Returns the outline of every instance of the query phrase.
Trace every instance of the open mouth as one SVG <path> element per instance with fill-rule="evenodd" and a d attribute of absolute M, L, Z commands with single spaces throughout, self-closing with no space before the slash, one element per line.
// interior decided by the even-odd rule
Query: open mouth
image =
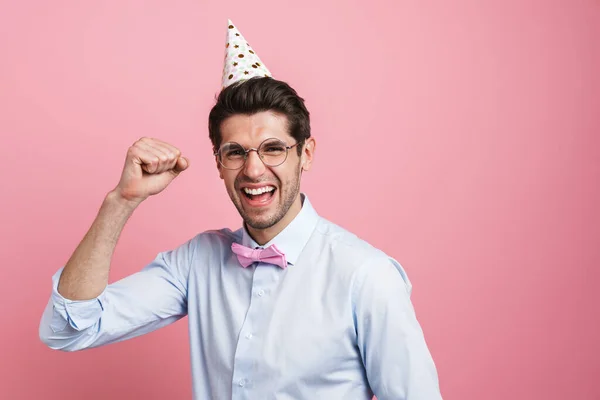
<path fill-rule="evenodd" d="M 265 203 L 271 200 L 274 194 L 277 189 L 272 186 L 266 186 L 254 189 L 248 188 L 242 188 L 242 192 L 244 196 L 250 203 L 254 204 L 258 204 Z"/>

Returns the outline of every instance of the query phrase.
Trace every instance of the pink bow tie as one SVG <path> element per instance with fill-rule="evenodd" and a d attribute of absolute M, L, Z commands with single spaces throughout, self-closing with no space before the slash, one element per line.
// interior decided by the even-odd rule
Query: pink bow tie
<path fill-rule="evenodd" d="M 241 265 L 245 268 L 255 262 L 261 262 L 273 264 L 285 269 L 287 266 L 287 262 L 284 254 L 274 245 L 272 245 L 264 249 L 253 249 L 233 242 L 231 248 L 236 255 Z"/>

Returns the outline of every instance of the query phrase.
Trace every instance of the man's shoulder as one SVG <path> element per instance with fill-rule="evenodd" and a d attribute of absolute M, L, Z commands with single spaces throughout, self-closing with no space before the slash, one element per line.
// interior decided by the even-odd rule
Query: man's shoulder
<path fill-rule="evenodd" d="M 188 236 L 188 238 L 173 249 L 165 251 L 166 254 L 171 254 L 179 260 L 187 260 L 187 265 L 191 268 L 199 263 L 203 265 L 207 262 L 211 265 L 220 265 L 219 262 L 229 254 L 232 243 L 237 240 L 237 236 L 242 234 L 238 231 L 233 231 L 228 228 L 223 228 L 219 229 L 208 229 L 197 233 L 193 236 Z"/>
<path fill-rule="evenodd" d="M 185 252 L 189 254 L 196 254 L 198 249 L 203 254 L 212 254 L 216 252 L 222 252 L 225 248 L 230 247 L 232 242 L 238 240 L 242 230 L 234 231 L 228 228 L 222 228 L 220 229 L 209 229 L 198 233 L 193 236 L 188 237 L 188 239 L 182 242 L 178 246 L 168 251 L 178 253 Z"/>
<path fill-rule="evenodd" d="M 398 272 L 404 281 L 409 293 L 411 292 L 412 286 L 410 281 L 402 265 L 393 257 L 362 238 L 337 224 L 323 218 L 322 217 L 315 231 L 320 237 L 323 248 L 320 250 L 330 256 L 330 262 L 338 271 L 342 271 L 358 276 L 362 281 L 367 275 L 376 280 L 385 275 L 381 273 L 390 269 Z"/>
<path fill-rule="evenodd" d="M 331 221 L 321 217 L 319 223 L 316 228 L 315 232 L 320 238 L 323 244 L 330 252 L 354 265 L 362 264 L 367 260 L 383 260 L 391 258 L 384 251 L 376 247 L 371 243 L 345 228 Z"/>
<path fill-rule="evenodd" d="M 230 246 L 232 242 L 239 240 L 242 234 L 241 229 L 233 231 L 229 228 L 223 228 L 219 229 L 210 229 L 200 232 L 188 241 L 198 245 L 212 245 L 212 246 L 221 244 L 226 246 Z"/>

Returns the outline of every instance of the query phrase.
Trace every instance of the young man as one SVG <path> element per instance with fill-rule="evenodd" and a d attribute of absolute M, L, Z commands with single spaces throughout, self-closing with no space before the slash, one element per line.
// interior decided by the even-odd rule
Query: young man
<path fill-rule="evenodd" d="M 53 276 L 53 293 L 40 323 L 40 337 L 50 348 L 72 351 L 101 346 L 148 333 L 188 315 L 194 399 L 370 399 L 374 394 L 380 399 L 441 400 L 435 366 L 410 301 L 411 284 L 399 263 L 361 239 L 319 216 L 299 187 L 303 171 L 309 170 L 314 156 L 315 144 L 303 99 L 286 83 L 273 79 L 252 50 L 242 49 L 265 74 L 226 82 L 245 68 L 230 71 L 240 50 L 227 53 L 222 90 L 209 117 L 209 129 L 219 174 L 232 201 L 243 219 L 243 226 L 234 232 L 227 229 L 203 232 L 173 250 L 160 253 L 155 260 L 134 275 L 108 285 L 110 261 L 119 236 L 132 212 L 147 198 L 164 190 L 190 163 L 176 147 L 156 139 L 142 138 L 129 149 L 120 182 L 105 198 L 96 220 L 65 266 Z M 244 39 L 231 23 L 229 45 Z"/>

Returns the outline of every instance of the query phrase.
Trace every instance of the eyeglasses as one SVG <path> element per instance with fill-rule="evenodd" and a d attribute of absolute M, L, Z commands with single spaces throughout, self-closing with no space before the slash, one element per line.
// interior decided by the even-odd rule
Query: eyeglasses
<path fill-rule="evenodd" d="M 258 148 L 251 148 L 246 150 L 243 146 L 235 142 L 230 142 L 223 144 L 219 150 L 212 155 L 218 156 L 218 161 L 224 168 L 234 170 L 242 168 L 245 164 L 248 157 L 249 152 L 256 151 L 259 157 L 265 165 L 273 167 L 283 164 L 286 160 L 290 149 L 301 143 L 301 142 L 288 146 L 281 140 L 274 138 L 270 138 L 263 141 Z"/>

